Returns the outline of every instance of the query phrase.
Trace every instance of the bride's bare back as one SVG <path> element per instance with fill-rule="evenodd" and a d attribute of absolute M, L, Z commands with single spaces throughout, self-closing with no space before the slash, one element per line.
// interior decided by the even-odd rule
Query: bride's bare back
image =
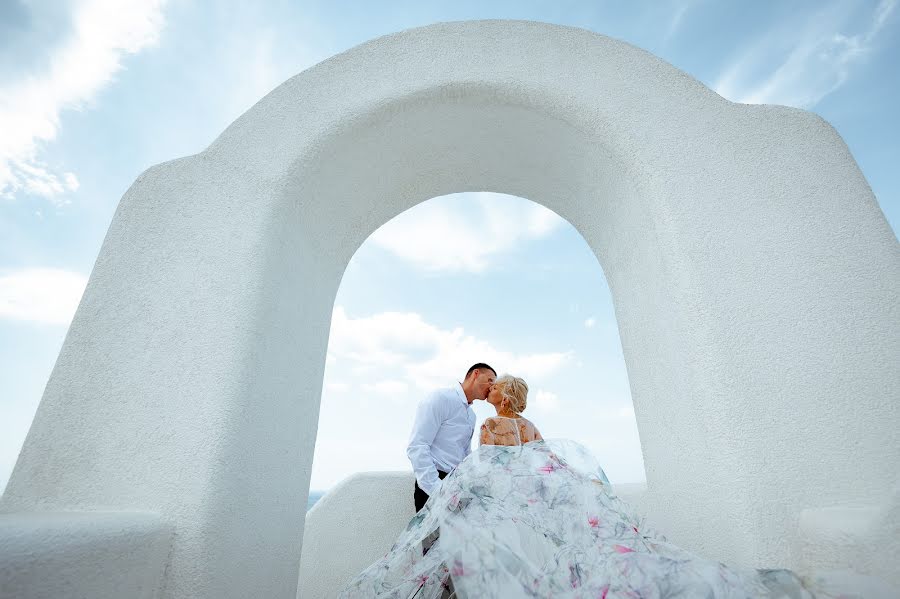
<path fill-rule="evenodd" d="M 531 422 L 523 417 L 511 418 L 498 416 L 487 418 L 482 425 L 480 437 L 480 445 L 515 446 L 538 440 L 543 440 L 541 434 Z"/>

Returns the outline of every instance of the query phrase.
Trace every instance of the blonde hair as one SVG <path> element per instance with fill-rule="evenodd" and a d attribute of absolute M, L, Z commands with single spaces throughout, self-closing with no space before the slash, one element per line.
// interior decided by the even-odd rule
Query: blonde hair
<path fill-rule="evenodd" d="M 524 379 L 505 374 L 497 379 L 494 384 L 499 387 L 502 397 L 508 401 L 509 407 L 514 413 L 523 413 L 527 404 L 528 386 Z"/>

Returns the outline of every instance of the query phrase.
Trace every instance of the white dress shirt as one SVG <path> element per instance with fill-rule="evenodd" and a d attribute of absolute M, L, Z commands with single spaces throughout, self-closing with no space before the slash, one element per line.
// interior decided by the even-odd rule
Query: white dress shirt
<path fill-rule="evenodd" d="M 432 495 L 440 483 L 438 470 L 449 472 L 470 454 L 476 416 L 465 396 L 461 384 L 435 391 L 428 395 L 418 406 L 414 424 L 407 450 L 419 487 L 428 495 Z"/>

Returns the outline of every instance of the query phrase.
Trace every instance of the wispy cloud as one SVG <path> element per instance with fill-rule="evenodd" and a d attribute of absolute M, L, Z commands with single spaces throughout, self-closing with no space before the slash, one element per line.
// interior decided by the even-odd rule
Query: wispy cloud
<path fill-rule="evenodd" d="M 663 44 L 667 43 L 680 29 L 685 15 L 688 11 L 697 1 L 686 0 L 676 4 L 670 19 L 665 33 L 663 37 Z"/>
<path fill-rule="evenodd" d="M 584 322 L 584 326 L 587 328 L 593 328 L 596 324 L 596 318 L 592 317 L 588 317 Z"/>
<path fill-rule="evenodd" d="M 437 198 L 406 211 L 377 230 L 370 238 L 372 242 L 395 255 L 427 271 L 462 271 L 479 273 L 489 269 L 496 257 L 511 251 L 520 243 L 544 238 L 565 222 L 562 218 L 541 205 L 510 196 L 488 193 L 473 193 Z"/>
<path fill-rule="evenodd" d="M 560 407 L 559 396 L 555 393 L 541 389 L 538 389 L 533 395 L 533 397 L 529 398 L 527 409 L 531 411 L 535 411 L 545 413 L 554 413 L 559 411 Z"/>
<path fill-rule="evenodd" d="M 329 382 L 324 385 L 325 390 L 330 393 L 345 393 L 349 391 L 351 387 L 348 383 L 340 382 Z"/>
<path fill-rule="evenodd" d="M 24 269 L 0 275 L 0 318 L 5 319 L 55 325 L 69 325 L 86 286 L 87 277 L 79 273 L 56 269 Z"/>
<path fill-rule="evenodd" d="M 293 10 L 283 6 L 288 12 L 282 14 L 267 3 L 214 3 L 203 8 L 203 17 L 217 22 L 216 34 L 205 43 L 209 52 L 195 68 L 202 71 L 199 90 L 216 115 L 222 117 L 222 128 L 239 116 L 277 86 L 289 78 L 323 60 L 333 53 L 321 24 L 312 19 L 308 11 L 298 8 Z"/>
<path fill-rule="evenodd" d="M 409 385 L 403 381 L 393 380 L 383 380 L 372 383 L 363 384 L 362 389 L 365 393 L 378 395 L 388 398 L 401 398 L 409 392 Z"/>
<path fill-rule="evenodd" d="M 350 317 L 341 306 L 334 308 L 328 352 L 334 358 L 328 368 L 336 368 L 336 364 L 356 375 L 388 371 L 400 374 L 403 381 L 392 379 L 369 385 L 366 390 L 380 394 L 404 392 L 406 381 L 425 391 L 446 385 L 462 376 L 473 362 L 486 361 L 499 370 L 528 378 L 540 378 L 550 376 L 571 360 L 571 352 L 518 353 L 494 347 L 491 343 L 468 334 L 461 328 L 447 330 L 428 323 L 417 313 L 386 312 L 358 318 Z"/>
<path fill-rule="evenodd" d="M 528 410 L 536 416 L 559 416 L 559 395 L 546 390 L 559 383 L 559 372 L 574 359 L 571 351 L 531 353 L 515 350 L 466 333 L 462 328 L 446 328 L 433 324 L 417 312 L 381 312 L 363 316 L 351 316 L 342 306 L 335 306 L 333 314 L 324 378 L 326 382 L 322 397 L 312 479 L 313 488 L 326 489 L 353 472 L 386 469 L 409 470 L 405 449 L 417 404 L 428 392 L 460 381 L 470 365 L 484 360 L 499 370 L 524 377 L 531 387 Z M 477 401 L 473 406 L 477 419 L 493 414 L 493 407 Z M 365 438 L 365 444 L 358 445 L 359 438 Z"/>
<path fill-rule="evenodd" d="M 39 71 L 22 73 L 0 89 L 0 197 L 12 198 L 19 193 L 43 197 L 58 205 L 66 205 L 65 193 L 78 189 L 78 179 L 74 173 L 55 168 L 40 158 L 41 145 L 56 138 L 60 127 L 60 114 L 67 109 L 81 109 L 108 83 L 122 66 L 123 55 L 136 53 L 156 42 L 163 23 L 163 8 L 166 0 L 133 0 L 125 6 L 115 0 L 85 0 L 74 5 L 71 17 L 72 29 L 65 41 L 52 50 Z"/>
<path fill-rule="evenodd" d="M 843 85 L 849 78 L 853 69 L 864 61 L 876 48 L 879 37 L 892 16 L 898 0 L 881 0 L 872 12 L 866 15 L 863 24 L 852 33 L 846 33 L 851 21 L 859 21 L 853 9 L 866 4 L 835 2 L 827 5 L 815 14 L 798 16 L 804 23 L 792 22 L 781 24 L 762 37 L 725 69 L 713 86 L 720 95 L 735 102 L 783 104 L 803 108 L 810 108 Z"/>

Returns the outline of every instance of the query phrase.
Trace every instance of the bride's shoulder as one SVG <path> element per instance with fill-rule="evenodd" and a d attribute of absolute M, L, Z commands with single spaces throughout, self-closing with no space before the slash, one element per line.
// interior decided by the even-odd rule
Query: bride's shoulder
<path fill-rule="evenodd" d="M 486 417 L 482 425 L 482 429 L 490 431 L 490 432 L 499 434 L 509 432 L 511 431 L 511 426 L 508 419 L 500 417 Z"/>
<path fill-rule="evenodd" d="M 525 427 L 527 435 L 533 440 L 543 440 L 543 437 L 540 432 L 538 428 L 529 420 L 525 420 Z"/>

